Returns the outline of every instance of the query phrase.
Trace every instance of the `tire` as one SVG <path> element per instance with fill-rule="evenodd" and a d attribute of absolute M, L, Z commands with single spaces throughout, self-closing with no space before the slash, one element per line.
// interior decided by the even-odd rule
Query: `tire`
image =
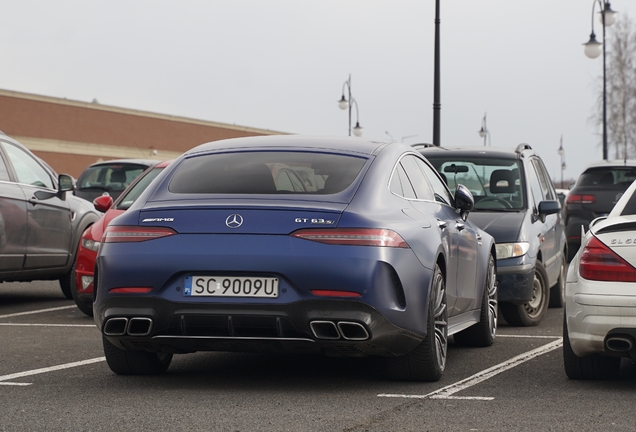
<path fill-rule="evenodd" d="M 560 270 L 559 277 L 556 284 L 550 289 L 549 300 L 549 308 L 562 308 L 565 304 L 565 294 L 566 274 L 566 270 L 567 266 L 565 256 L 563 256 Z"/>
<path fill-rule="evenodd" d="M 621 357 L 610 357 L 599 354 L 594 354 L 583 357 L 578 357 L 573 351 L 570 343 L 566 317 L 564 312 L 563 329 L 563 354 L 564 366 L 566 374 L 570 379 L 593 380 L 613 380 L 619 378 L 621 361 Z"/>
<path fill-rule="evenodd" d="M 130 351 L 118 348 L 110 342 L 102 335 L 103 344 L 106 360 L 108 365 L 113 372 L 119 375 L 158 375 L 164 373 L 168 368 L 171 362 L 173 355 L 168 353 L 158 353 L 143 351 Z"/>
<path fill-rule="evenodd" d="M 445 368 L 448 344 L 448 315 L 444 277 L 438 265 L 436 264 L 432 280 L 431 291 L 428 306 L 427 334 L 423 341 L 412 351 L 404 355 L 386 359 L 386 365 L 389 376 L 394 380 L 405 381 L 438 381 L 441 377 Z"/>
<path fill-rule="evenodd" d="M 513 326 L 534 326 L 538 325 L 545 315 L 547 311 L 549 300 L 548 278 L 545 269 L 540 261 L 537 261 L 535 265 L 533 285 L 532 298 L 529 302 L 519 305 L 508 303 L 501 303 L 500 305 L 502 314 L 507 323 Z"/>
<path fill-rule="evenodd" d="M 71 271 L 70 271 L 59 279 L 59 282 L 61 290 L 64 296 L 68 299 L 73 299 L 73 297 L 71 289 L 71 282 L 73 275 L 72 269 Z"/>
<path fill-rule="evenodd" d="M 70 285 L 72 297 L 79 310 L 88 316 L 93 318 L 92 302 L 88 302 L 84 301 L 80 298 L 77 290 L 76 275 L 76 263 L 74 263 L 71 272 L 71 278 Z"/>
<path fill-rule="evenodd" d="M 482 297 L 480 317 L 480 322 L 454 335 L 454 340 L 456 344 L 460 346 L 481 347 L 487 347 L 492 345 L 495 340 L 497 325 L 497 315 L 498 311 L 496 274 L 494 257 L 490 255 L 484 286 Z"/>

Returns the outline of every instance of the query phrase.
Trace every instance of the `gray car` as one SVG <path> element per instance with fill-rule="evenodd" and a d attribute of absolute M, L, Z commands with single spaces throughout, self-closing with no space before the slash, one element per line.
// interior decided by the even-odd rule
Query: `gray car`
<path fill-rule="evenodd" d="M 70 287 L 71 271 L 79 240 L 83 231 L 98 219 L 100 215 L 91 203 L 74 196 L 70 192 L 74 191 L 74 180 L 70 175 L 56 173 L 43 161 L 18 142 L 0 132 L 0 282 L 43 280 L 59 280 L 62 291 L 67 298 L 72 298 Z"/>

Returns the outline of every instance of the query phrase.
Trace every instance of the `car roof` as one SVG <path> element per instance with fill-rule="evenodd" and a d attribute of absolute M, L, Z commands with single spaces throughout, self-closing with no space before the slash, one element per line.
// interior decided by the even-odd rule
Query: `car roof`
<path fill-rule="evenodd" d="M 138 165 L 153 166 L 160 161 L 148 159 L 112 159 L 114 160 L 109 160 L 97 162 L 90 165 L 88 167 L 102 166 L 106 166 L 116 164 Z"/>
<path fill-rule="evenodd" d="M 326 137 L 310 136 L 288 135 L 270 135 L 268 136 L 260 136 L 237 138 L 215 141 L 199 145 L 185 153 L 190 154 L 217 150 L 247 148 L 300 148 L 320 150 L 332 150 L 354 152 L 369 155 L 377 154 L 381 148 L 392 142 L 389 141 L 376 141 L 347 137 Z"/>
<path fill-rule="evenodd" d="M 442 156 L 445 154 L 451 154 L 455 156 L 475 158 L 490 158 L 517 159 L 523 153 L 530 152 L 528 153 L 534 155 L 534 152 L 530 146 L 526 144 L 519 144 L 516 148 L 508 147 L 493 147 L 489 146 L 473 147 L 440 147 L 429 145 L 424 145 L 416 144 L 412 146 L 418 151 L 425 156 L 432 156 L 437 155 Z"/>
<path fill-rule="evenodd" d="M 604 168 L 602 167 L 610 168 L 617 167 L 615 168 L 626 167 L 636 167 L 636 160 L 625 160 L 619 159 L 621 160 L 607 160 L 599 161 L 589 164 L 585 169 L 585 170 L 597 168 Z"/>

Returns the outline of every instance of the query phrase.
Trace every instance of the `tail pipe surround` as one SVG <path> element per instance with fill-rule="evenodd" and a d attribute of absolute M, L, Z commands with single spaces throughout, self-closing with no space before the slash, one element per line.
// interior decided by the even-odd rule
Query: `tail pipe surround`
<path fill-rule="evenodd" d="M 107 336 L 122 336 L 126 335 L 133 336 L 146 336 L 150 334 L 152 330 L 152 325 L 153 323 L 151 318 L 143 317 L 134 317 L 130 318 L 124 317 L 115 317 L 107 320 L 103 327 L 103 333 Z"/>
<path fill-rule="evenodd" d="M 343 339 L 351 341 L 363 341 L 369 339 L 370 335 L 364 325 L 356 322 L 342 321 L 337 322 L 327 321 L 310 321 L 310 327 L 315 337 L 322 340 L 336 340 Z"/>
<path fill-rule="evenodd" d="M 612 335 L 607 338 L 605 342 L 605 346 L 609 351 L 618 352 L 627 352 L 631 351 L 634 347 L 634 343 L 631 337 L 626 336 Z"/>

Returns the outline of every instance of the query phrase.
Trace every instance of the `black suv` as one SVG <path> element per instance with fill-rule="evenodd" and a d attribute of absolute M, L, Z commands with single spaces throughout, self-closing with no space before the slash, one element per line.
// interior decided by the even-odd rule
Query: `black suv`
<path fill-rule="evenodd" d="M 565 204 L 564 215 L 569 254 L 568 261 L 572 259 L 580 247 L 581 235 L 581 227 L 588 231 L 590 222 L 595 218 L 607 215 L 626 190 L 636 178 L 636 162 L 632 160 L 604 161 L 592 164 L 585 169 L 568 195 Z"/>
<path fill-rule="evenodd" d="M 98 220 L 100 215 L 91 203 L 71 195 L 74 188 L 74 179 L 69 175 L 55 173 L 51 167 L 19 143 L 0 132 L 0 282 L 43 280 L 59 280 L 62 291 L 67 298 L 72 299 L 71 287 L 72 269 L 81 234 L 86 228 Z"/>
<path fill-rule="evenodd" d="M 91 202 L 100 195 L 109 194 L 115 201 L 119 196 L 130 183 L 149 167 L 154 165 L 160 161 L 155 160 L 137 159 L 121 159 L 117 160 L 111 160 L 94 163 L 86 168 L 80 175 L 77 181 L 75 195 Z"/>
<path fill-rule="evenodd" d="M 501 312 L 508 323 L 515 326 L 528 326 L 537 325 L 545 315 L 548 307 L 563 307 L 564 300 L 567 248 L 560 204 L 551 180 L 542 161 L 527 144 L 521 144 L 515 149 L 496 148 L 492 147 L 448 148 L 420 145 L 414 145 L 433 165 L 447 182 L 451 190 L 455 190 L 457 184 L 464 184 L 472 193 L 475 200 L 474 210 L 469 214 L 469 220 L 493 236 L 496 242 L 498 292 Z"/>

